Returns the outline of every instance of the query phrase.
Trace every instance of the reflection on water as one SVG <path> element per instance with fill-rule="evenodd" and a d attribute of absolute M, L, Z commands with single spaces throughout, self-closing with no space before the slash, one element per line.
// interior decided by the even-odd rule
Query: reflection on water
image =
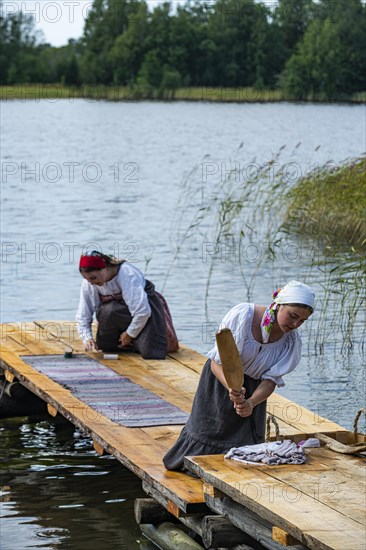
<path fill-rule="evenodd" d="M 182 213 L 177 207 L 184 180 L 190 180 L 194 167 L 201 201 L 207 207 L 207 199 L 223 188 L 233 167 L 245 178 L 281 151 L 281 163 L 297 176 L 328 161 L 338 162 L 365 152 L 365 122 L 363 105 L 258 104 L 138 103 L 114 103 L 64 100 L 53 102 L 14 101 L 1 104 L 3 171 L 2 199 L 1 322 L 20 322 L 47 319 L 74 320 L 81 282 L 76 263 L 82 250 L 96 248 L 126 258 L 144 270 L 160 291 L 176 248 L 178 235 L 172 230 Z M 1 423 L 0 442 L 3 502 L 1 525 L 1 550 L 36 548 L 88 549 L 95 545 L 133 549 L 142 547 L 136 542 L 140 535 L 132 516 L 132 500 L 141 493 L 141 484 L 114 459 L 96 456 L 89 441 L 78 433 L 52 423 L 9 420 Z M 316 244 L 290 235 L 273 263 L 262 262 L 258 270 L 250 254 L 242 266 L 224 254 L 216 266 L 209 292 L 208 317 L 205 313 L 205 289 L 210 262 L 207 253 L 211 244 L 194 231 L 173 267 L 164 288 L 180 340 L 204 354 L 212 346 L 214 330 L 230 307 L 248 299 L 240 267 L 253 283 L 251 297 L 258 303 L 269 304 L 272 291 L 292 277 L 316 285 L 318 304 L 325 303 L 323 290 L 328 271 L 309 271 L 309 264 L 320 253 Z M 304 354 L 300 366 L 288 376 L 281 394 L 351 429 L 355 411 L 364 404 L 365 372 L 363 367 L 361 324 L 355 326 L 352 355 L 342 354 L 344 335 L 337 321 L 337 304 L 332 304 L 322 322 L 319 308 L 303 328 Z M 313 346 L 320 331 L 323 339 L 321 354 Z M 262 250 L 263 242 L 256 242 L 254 252 Z"/>
<path fill-rule="evenodd" d="M 36 547 L 88 550 L 92 547 L 109 547 L 129 550 L 140 549 L 141 534 L 134 521 L 133 504 L 135 497 L 144 496 L 140 481 L 112 457 L 108 456 L 99 457 L 93 449 L 91 440 L 85 437 L 66 422 L 33 421 L 23 418 L 2 421 L 0 436 L 0 447 L 1 465 L 0 470 L 1 504 L 0 545 L 2 550 L 23 550 Z"/>

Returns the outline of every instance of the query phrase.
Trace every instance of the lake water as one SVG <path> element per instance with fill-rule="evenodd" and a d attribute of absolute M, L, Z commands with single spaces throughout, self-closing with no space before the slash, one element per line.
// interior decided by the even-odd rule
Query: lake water
<path fill-rule="evenodd" d="M 224 253 L 216 263 L 207 301 L 204 294 L 213 250 L 208 222 L 189 234 L 176 261 L 172 264 L 179 238 L 188 226 L 198 199 L 205 210 L 216 192 L 224 190 L 234 168 L 244 181 L 282 150 L 276 161 L 294 181 L 309 169 L 360 155 L 365 151 L 365 106 L 358 105 L 262 104 L 156 103 L 115 103 L 65 100 L 59 101 L 14 101 L 1 103 L 2 165 L 2 205 L 1 322 L 74 319 L 80 284 L 77 262 L 81 252 L 95 247 L 125 257 L 138 265 L 167 297 L 180 340 L 204 354 L 211 347 L 214 329 L 231 306 L 249 298 L 242 277 L 253 278 L 249 299 L 267 305 L 274 289 L 293 277 L 313 284 L 317 292 L 318 309 L 303 330 L 304 352 L 302 362 L 287 378 L 282 394 L 351 429 L 355 412 L 364 405 L 365 383 L 363 347 L 365 322 L 360 314 L 353 324 L 352 347 L 344 354 L 344 334 L 339 329 L 339 309 L 334 295 L 328 302 L 323 287 L 331 270 L 320 257 L 321 269 L 308 267 L 315 253 L 321 254 L 316 243 L 290 236 L 273 262 L 256 262 L 252 252 L 242 264 Z M 26 548 L 88 548 L 101 542 L 131 550 L 144 547 L 132 515 L 133 499 L 141 494 L 140 483 L 112 458 L 96 457 L 89 440 L 52 421 L 24 422 L 17 420 L 2 421 L 0 430 L 1 480 L 4 495 L 0 540 L 2 550 L 22 550 Z M 321 347 L 313 344 L 320 331 L 322 335 Z M 256 240 L 257 253 L 264 244 Z M 276 218 L 277 210 L 267 214 Z"/>

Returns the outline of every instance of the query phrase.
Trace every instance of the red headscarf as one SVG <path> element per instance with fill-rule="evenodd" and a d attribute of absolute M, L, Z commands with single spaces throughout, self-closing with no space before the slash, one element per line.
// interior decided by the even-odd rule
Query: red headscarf
<path fill-rule="evenodd" d="M 104 259 L 100 256 L 86 255 L 82 255 L 80 259 L 79 268 L 91 268 L 102 269 L 107 267 L 107 265 Z"/>

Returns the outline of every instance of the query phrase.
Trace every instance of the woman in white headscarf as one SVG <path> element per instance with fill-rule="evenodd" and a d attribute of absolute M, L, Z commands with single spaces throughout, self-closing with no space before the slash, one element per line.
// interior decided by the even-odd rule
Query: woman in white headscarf
<path fill-rule="evenodd" d="M 168 452 L 163 459 L 166 468 L 172 470 L 183 470 L 184 456 L 192 456 L 224 453 L 233 447 L 264 442 L 266 411 L 266 400 L 273 392 L 276 386 L 284 386 L 283 376 L 292 371 L 300 361 L 301 353 L 301 339 L 297 329 L 307 320 L 314 310 L 315 294 L 309 286 L 297 281 L 291 281 L 273 294 L 273 303 L 268 307 L 252 303 L 242 303 L 229 310 L 219 328 L 230 328 L 234 336 L 243 364 L 245 375 L 244 386 L 240 392 L 229 389 L 223 373 L 219 354 L 216 345 L 208 354 L 208 359 L 203 369 L 193 404 L 191 414 L 176 443 Z"/>

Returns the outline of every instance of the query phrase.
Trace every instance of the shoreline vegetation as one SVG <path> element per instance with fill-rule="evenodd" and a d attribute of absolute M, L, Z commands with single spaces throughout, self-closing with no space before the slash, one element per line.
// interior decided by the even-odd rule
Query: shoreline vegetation
<path fill-rule="evenodd" d="M 315 172 L 311 172 L 301 179 L 287 195 L 288 201 L 286 216 L 286 224 L 293 230 L 326 243 L 340 247 L 347 243 L 348 247 L 366 247 L 366 156 L 353 159 L 342 165 L 336 165 L 329 163 Z"/>
<path fill-rule="evenodd" d="M 19 4 L 0 1 L 0 39 L 2 43 L 0 85 L 8 86 L 37 83 L 74 86 L 74 95 L 86 89 L 88 98 L 93 97 L 93 86 L 99 99 L 168 99 L 202 100 L 202 88 L 208 101 L 264 101 L 268 93 L 270 101 L 345 101 L 366 93 L 366 62 L 364 54 L 366 43 L 366 5 L 363 0 L 278 0 L 274 2 L 252 0 L 188 0 L 179 4 L 168 1 L 151 6 L 144 0 L 91 0 L 85 15 L 83 32 L 79 39 L 69 39 L 67 44 L 59 47 L 52 46 L 37 28 L 35 20 L 42 16 L 47 19 L 47 6 L 38 5 L 38 12 L 27 9 L 25 1 Z M 65 4 L 65 18 L 69 8 Z"/>
<path fill-rule="evenodd" d="M 152 88 L 147 90 L 134 86 L 85 85 L 81 86 L 59 84 L 55 83 L 46 84 L 25 83 L 20 84 L 0 86 L 0 101 L 17 100 L 32 100 L 36 101 L 47 100 L 59 100 L 64 99 L 72 101 L 76 99 L 83 99 L 91 101 L 109 101 L 120 102 L 153 100 L 154 101 L 189 101 L 227 103 L 273 103 L 277 102 L 310 103 L 339 103 L 362 104 L 366 103 L 366 91 L 352 94 L 339 94 L 333 97 L 327 97 L 322 94 L 311 94 L 300 100 L 294 99 L 292 95 L 282 90 L 270 89 L 256 89 L 252 87 L 188 87 L 173 89 Z"/>

